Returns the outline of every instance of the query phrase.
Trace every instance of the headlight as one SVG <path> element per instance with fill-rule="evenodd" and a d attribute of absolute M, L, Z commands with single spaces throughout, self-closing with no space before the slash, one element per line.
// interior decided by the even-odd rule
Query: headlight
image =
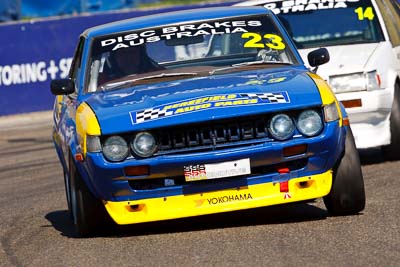
<path fill-rule="evenodd" d="M 284 140 L 289 138 L 292 137 L 295 129 L 295 127 L 292 120 L 288 115 L 284 114 L 278 114 L 274 116 L 273 116 L 269 124 L 269 130 L 272 136 L 276 139 L 280 140 Z"/>
<path fill-rule="evenodd" d="M 297 127 L 300 132 L 304 135 L 309 137 L 314 136 L 320 133 L 323 128 L 323 125 L 321 117 L 319 113 L 313 110 L 306 110 L 302 112 L 301 112 L 298 118 L 297 123 Z"/>
<path fill-rule="evenodd" d="M 335 93 L 352 92 L 358 91 L 373 90 L 379 89 L 381 84 L 380 77 L 376 71 L 365 73 L 357 73 L 346 75 L 331 76 L 329 79 L 329 83 L 332 89 Z"/>
<path fill-rule="evenodd" d="M 366 84 L 367 90 L 373 90 L 380 89 L 381 87 L 381 81 L 380 76 L 376 71 L 372 71 L 365 74 L 366 80 Z"/>
<path fill-rule="evenodd" d="M 134 153 L 140 157 L 149 157 L 153 155 L 157 149 L 158 148 L 157 143 L 153 135 L 147 132 L 141 132 L 137 134 L 136 134 L 135 138 L 132 140 L 131 144 L 131 148 Z"/>
<path fill-rule="evenodd" d="M 329 83 L 335 93 L 351 92 L 358 91 L 362 91 L 366 90 L 365 80 L 364 75 L 363 73 L 353 73 L 355 74 L 345 75 L 335 76 L 331 76 L 329 80 Z"/>
<path fill-rule="evenodd" d="M 329 122 L 338 120 L 339 119 L 339 115 L 336 104 L 334 101 L 333 103 L 332 103 L 328 105 L 324 106 L 324 112 L 325 122 Z"/>
<path fill-rule="evenodd" d="M 127 143 L 124 138 L 123 138 L 119 136 L 112 136 L 108 138 L 107 138 L 103 145 L 103 153 L 107 160 L 115 162 L 124 160 L 128 156 L 129 152 L 128 144 Z"/>

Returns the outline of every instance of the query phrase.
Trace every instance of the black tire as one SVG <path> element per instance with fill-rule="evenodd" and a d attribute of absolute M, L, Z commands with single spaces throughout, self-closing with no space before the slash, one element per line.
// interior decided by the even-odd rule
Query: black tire
<path fill-rule="evenodd" d="M 87 237 L 99 235 L 103 235 L 109 231 L 112 226 L 112 220 L 107 213 L 104 206 L 100 200 L 96 199 L 87 187 L 76 168 L 72 159 L 70 159 L 70 171 L 69 169 L 71 188 L 71 204 L 72 216 L 75 229 L 78 235 L 82 237 Z"/>
<path fill-rule="evenodd" d="M 329 194 L 323 198 L 326 208 L 331 215 L 346 215 L 357 214 L 365 208 L 365 193 L 363 177 L 358 152 L 356 148 L 353 135 L 350 128 L 348 128 L 345 143 L 345 150 L 343 155 L 339 162 L 333 170 L 333 182 L 331 190 Z"/>
<path fill-rule="evenodd" d="M 64 174 L 64 179 L 65 191 L 67 204 L 68 212 L 72 219 L 71 197 L 71 193 L 70 186 L 71 185 L 70 180 L 68 176 L 68 172 L 64 171 L 63 176 Z"/>
<path fill-rule="evenodd" d="M 386 146 L 383 147 L 383 151 L 385 159 L 390 160 L 399 160 L 400 158 L 400 87 L 398 83 L 396 83 L 395 88 L 394 96 L 391 113 L 390 118 L 391 143 L 390 145 Z"/>

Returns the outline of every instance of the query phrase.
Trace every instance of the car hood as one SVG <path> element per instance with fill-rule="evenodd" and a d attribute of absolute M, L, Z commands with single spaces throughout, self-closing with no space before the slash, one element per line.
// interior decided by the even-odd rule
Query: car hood
<path fill-rule="evenodd" d="M 288 68 L 239 72 L 158 83 L 137 86 L 130 88 L 92 94 L 85 100 L 95 112 L 101 128 L 102 134 L 108 134 L 149 129 L 214 120 L 295 109 L 313 106 L 318 106 L 322 104 L 319 92 L 314 82 L 304 69 Z"/>
<path fill-rule="evenodd" d="M 380 45 L 377 43 L 373 43 L 369 44 L 357 44 L 349 45 L 333 46 L 325 47 L 328 49 L 330 56 L 330 60 L 327 64 L 321 65 L 318 69 L 318 73 L 323 79 L 327 80 L 329 76 L 360 72 L 364 72 L 366 66 L 371 56 L 378 47 Z M 308 53 L 316 49 L 300 49 L 299 51 L 304 61 L 304 62 L 308 62 L 307 57 Z"/>

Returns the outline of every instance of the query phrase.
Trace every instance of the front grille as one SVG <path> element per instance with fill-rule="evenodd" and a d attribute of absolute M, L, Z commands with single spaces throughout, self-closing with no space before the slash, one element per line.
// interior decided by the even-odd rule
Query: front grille
<path fill-rule="evenodd" d="M 148 130 L 155 138 L 158 145 L 157 151 L 152 156 L 176 154 L 183 154 L 191 152 L 201 152 L 233 148 L 235 147 L 259 145 L 268 142 L 280 141 L 273 138 L 268 127 L 269 122 L 275 113 L 226 119 L 200 123 L 195 123 Z M 131 147 L 136 133 L 131 132 L 121 135 Z M 301 110 L 294 110 L 289 112 L 281 112 L 291 117 L 295 123 Z M 296 128 L 292 138 L 298 138 L 303 136 Z M 109 136 L 105 135 L 100 138 L 103 145 L 105 141 Z M 129 158 L 137 158 L 132 150 Z"/>
<path fill-rule="evenodd" d="M 229 120 L 203 124 L 197 124 L 189 125 L 184 128 L 182 127 L 170 129 L 163 129 L 159 131 L 157 135 L 159 139 L 159 152 L 156 154 L 164 154 L 169 151 L 190 150 L 201 150 L 208 149 L 213 150 L 223 148 L 230 146 L 245 145 L 251 143 L 256 143 L 270 141 L 274 140 L 268 136 L 267 123 L 269 119 L 267 116 L 241 119 L 235 121 Z"/>

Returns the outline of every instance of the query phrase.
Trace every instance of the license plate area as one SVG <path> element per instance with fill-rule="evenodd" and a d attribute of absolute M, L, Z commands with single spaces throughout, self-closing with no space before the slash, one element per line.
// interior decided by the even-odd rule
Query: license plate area
<path fill-rule="evenodd" d="M 251 174 L 250 163 L 249 157 L 245 159 L 243 159 L 232 161 L 219 163 L 207 164 L 201 164 L 184 166 L 184 175 L 187 182 L 204 180 L 215 179 L 244 175 Z"/>

